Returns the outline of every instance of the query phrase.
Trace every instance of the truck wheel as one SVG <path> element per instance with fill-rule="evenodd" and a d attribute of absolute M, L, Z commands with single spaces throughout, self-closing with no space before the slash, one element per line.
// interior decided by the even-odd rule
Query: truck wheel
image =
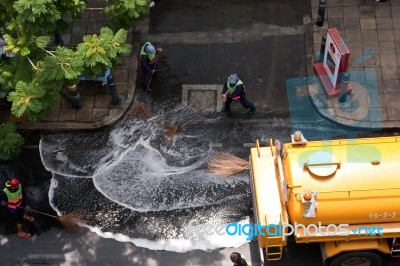
<path fill-rule="evenodd" d="M 361 251 L 357 252 L 353 252 L 345 253 L 336 257 L 331 261 L 330 266 L 381 266 L 382 264 L 382 257 L 379 255 L 375 253 L 366 251 Z"/>

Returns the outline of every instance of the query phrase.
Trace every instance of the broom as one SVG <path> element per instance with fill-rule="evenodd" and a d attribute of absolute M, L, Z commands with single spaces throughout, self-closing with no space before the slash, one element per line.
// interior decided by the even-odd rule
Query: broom
<path fill-rule="evenodd" d="M 136 116 L 142 119 L 146 119 L 150 117 L 151 116 L 151 112 L 150 111 L 145 104 L 144 100 L 143 100 L 142 101 L 136 104 L 132 107 L 132 113 Z M 152 78 L 155 72 L 153 70 L 151 75 L 144 94 L 143 97 L 143 99 L 146 95 L 148 91 Z M 159 57 L 159 55 L 157 55 L 156 63 L 153 69 L 155 70 L 158 63 Z"/>
<path fill-rule="evenodd" d="M 41 214 L 46 216 L 51 217 L 59 221 L 63 226 L 65 228 L 70 231 L 77 232 L 81 230 L 80 224 L 78 223 L 83 221 L 83 214 L 75 212 L 64 214 L 66 215 L 60 216 L 53 215 L 35 210 L 32 210 L 32 212 Z M 23 207 L 17 207 L 22 209 L 26 209 Z"/>
<path fill-rule="evenodd" d="M 209 171 L 215 174 L 225 176 L 229 176 L 234 175 L 243 171 L 247 169 L 250 169 L 250 163 L 247 161 L 243 159 L 237 157 L 229 153 L 225 152 L 217 152 L 207 163 L 207 167 Z"/>
<path fill-rule="evenodd" d="M 189 120 L 185 122 L 184 122 L 181 124 L 168 124 L 164 125 L 165 133 L 166 137 L 171 138 L 172 138 L 179 133 L 179 132 L 182 128 L 183 127 L 187 124 L 193 122 L 193 120 Z"/>
<path fill-rule="evenodd" d="M 163 126 L 165 127 L 164 128 L 166 137 L 172 139 L 176 134 L 177 136 L 178 131 L 182 128 L 178 125 L 172 124 L 167 124 Z"/>

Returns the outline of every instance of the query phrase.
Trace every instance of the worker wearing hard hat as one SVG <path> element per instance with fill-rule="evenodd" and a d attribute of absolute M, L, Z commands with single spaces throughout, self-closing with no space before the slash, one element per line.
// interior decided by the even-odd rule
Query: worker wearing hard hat
<path fill-rule="evenodd" d="M 146 90 L 151 91 L 150 87 L 149 89 L 149 84 L 151 80 L 151 76 L 156 70 L 156 66 L 158 61 L 158 57 L 157 53 L 161 53 L 162 52 L 162 48 L 156 48 L 152 43 L 148 42 L 146 42 L 143 46 L 140 52 L 140 61 L 143 73 L 143 90 L 146 91 Z"/>
<path fill-rule="evenodd" d="M 32 236 L 30 233 L 24 232 L 22 226 L 24 218 L 30 221 L 34 221 L 34 217 L 29 215 L 32 211 L 31 207 L 27 204 L 26 197 L 25 193 L 19 180 L 17 177 L 14 177 L 10 181 L 5 182 L 5 188 L 3 189 L 3 193 L 1 193 L 1 206 L 7 207 L 10 213 L 14 218 L 16 222 L 17 226 L 17 234 L 19 238 L 29 238 Z"/>
<path fill-rule="evenodd" d="M 238 78 L 237 74 L 233 74 L 228 77 L 228 78 L 225 84 L 224 84 L 222 92 L 219 98 L 226 98 L 225 105 L 222 109 L 221 111 L 223 112 L 227 112 L 229 114 L 231 111 L 230 106 L 233 101 L 239 101 L 244 107 L 248 109 L 247 116 L 249 117 L 255 113 L 256 109 L 253 103 L 249 102 L 246 97 L 245 91 L 245 87 L 242 81 Z"/>

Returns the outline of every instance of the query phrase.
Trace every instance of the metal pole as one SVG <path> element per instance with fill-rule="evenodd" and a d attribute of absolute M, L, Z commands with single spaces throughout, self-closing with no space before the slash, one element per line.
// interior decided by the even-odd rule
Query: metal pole
<path fill-rule="evenodd" d="M 325 33 L 322 37 L 320 50 L 320 54 L 319 61 L 322 62 L 323 62 L 324 58 L 325 50 L 327 35 Z"/>
<path fill-rule="evenodd" d="M 319 0 L 318 13 L 317 22 L 316 24 L 318 27 L 322 27 L 324 22 L 325 8 L 326 4 L 326 0 Z"/>
<path fill-rule="evenodd" d="M 342 76 L 341 89 L 341 95 L 339 97 L 339 102 L 344 103 L 346 101 L 348 92 L 347 92 L 349 80 L 350 80 L 350 73 L 348 72 L 344 72 Z"/>
<path fill-rule="evenodd" d="M 111 103 L 114 105 L 118 105 L 120 103 L 120 99 L 117 93 L 117 89 L 115 84 L 113 75 L 111 73 L 107 78 L 107 84 L 112 97 L 112 99 Z"/>

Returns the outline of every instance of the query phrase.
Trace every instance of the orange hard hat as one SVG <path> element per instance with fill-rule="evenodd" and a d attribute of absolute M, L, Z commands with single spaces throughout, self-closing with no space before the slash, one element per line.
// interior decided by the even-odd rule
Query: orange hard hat
<path fill-rule="evenodd" d="M 17 187 L 20 183 L 19 179 L 17 177 L 13 177 L 10 181 L 10 185 L 13 187 Z"/>

